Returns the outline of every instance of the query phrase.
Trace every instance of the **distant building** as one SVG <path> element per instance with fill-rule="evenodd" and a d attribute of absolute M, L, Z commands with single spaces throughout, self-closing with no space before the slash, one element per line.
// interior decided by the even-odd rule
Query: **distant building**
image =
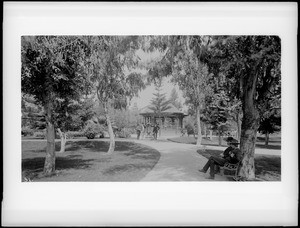
<path fill-rule="evenodd" d="M 143 108 L 139 111 L 139 115 L 143 116 L 143 123 L 147 125 L 146 131 L 150 134 L 152 130 L 152 126 L 157 122 L 160 126 L 160 134 L 163 135 L 179 135 L 181 132 L 182 127 L 183 129 L 183 118 L 188 115 L 186 114 L 175 107 L 174 105 L 170 104 L 170 108 L 160 113 L 156 113 L 152 110 L 150 109 L 151 105 L 149 105 Z"/>

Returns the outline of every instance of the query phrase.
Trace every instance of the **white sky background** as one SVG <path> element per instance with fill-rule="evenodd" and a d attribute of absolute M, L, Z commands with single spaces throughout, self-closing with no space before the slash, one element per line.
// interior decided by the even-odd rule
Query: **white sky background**
<path fill-rule="evenodd" d="M 137 107 L 140 109 L 150 104 L 150 101 L 154 98 L 153 94 L 155 91 L 155 87 L 152 82 L 152 84 L 147 86 L 145 89 L 140 92 L 138 97 L 134 97 L 130 102 L 130 107 L 131 107 L 136 103 L 137 103 Z M 165 93 L 167 100 L 168 98 L 169 100 L 172 89 L 175 88 L 178 94 L 178 100 L 182 103 L 184 111 L 188 110 L 187 109 L 187 108 L 184 104 L 185 99 L 183 97 L 182 92 L 179 88 L 178 86 L 171 82 L 171 76 L 170 76 L 166 78 L 163 78 L 162 88 L 161 93 Z M 160 52 L 157 51 L 153 52 L 146 53 L 140 49 L 135 53 L 140 57 L 141 61 L 146 63 L 152 60 L 158 60 L 162 57 Z M 143 71 L 141 72 L 145 72 L 147 71 Z"/>

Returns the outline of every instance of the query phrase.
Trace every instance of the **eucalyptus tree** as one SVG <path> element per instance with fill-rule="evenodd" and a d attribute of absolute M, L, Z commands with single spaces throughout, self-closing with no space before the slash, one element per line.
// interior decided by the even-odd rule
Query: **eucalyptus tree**
<path fill-rule="evenodd" d="M 95 114 L 93 108 L 93 104 L 91 104 L 89 99 L 82 98 L 77 100 L 71 100 L 66 97 L 63 99 L 57 99 L 56 101 L 54 119 L 55 117 L 55 126 L 60 136 L 61 142 L 60 153 L 65 152 L 65 148 L 67 141 L 68 137 L 70 137 L 69 131 L 76 131 L 81 130 L 88 120 L 92 118 Z"/>
<path fill-rule="evenodd" d="M 183 106 L 182 105 L 182 104 L 179 99 L 178 93 L 175 88 L 173 88 L 170 95 L 169 99 L 170 103 L 174 105 L 177 109 L 181 110 Z"/>
<path fill-rule="evenodd" d="M 254 157 L 257 129 L 258 131 L 260 116 L 264 113 L 263 109 L 271 96 L 279 100 L 281 89 L 281 72 L 280 68 L 281 62 L 281 42 L 279 37 L 275 36 L 192 36 L 188 37 L 182 36 L 163 36 L 150 39 L 150 48 L 163 50 L 165 54 L 156 70 L 152 70 L 154 77 L 159 74 L 170 75 L 175 72 L 179 75 L 186 75 L 186 70 L 198 72 L 203 75 L 213 76 L 207 78 L 217 79 L 216 85 L 219 85 L 218 80 L 225 76 L 226 83 L 219 86 L 224 88 L 232 101 L 236 101 L 236 105 L 232 104 L 233 110 L 236 114 L 237 123 L 242 115 L 241 134 L 241 150 L 243 154 L 242 167 L 239 174 L 246 179 L 251 179 L 255 178 L 254 169 Z M 192 88 L 189 83 L 185 83 L 185 77 L 183 77 L 183 88 Z M 207 82 L 202 83 L 207 85 L 206 89 L 215 84 L 208 79 Z M 201 91 L 196 90 L 195 95 L 200 97 Z M 239 112 L 240 106 L 240 102 L 242 113 Z M 196 100 L 193 97 L 191 101 Z"/>
<path fill-rule="evenodd" d="M 84 77 L 79 73 L 81 68 L 81 61 L 85 54 L 86 46 L 79 37 L 71 36 L 22 36 L 21 41 L 21 57 L 22 63 L 21 70 L 22 92 L 32 96 L 39 105 L 43 106 L 45 115 L 47 134 L 47 140 L 46 155 L 44 167 L 44 174 L 47 175 L 52 174 L 55 170 L 55 107 L 57 103 L 57 99 L 71 98 L 75 98 L 79 96 L 82 90 L 82 85 L 84 85 Z"/>
<path fill-rule="evenodd" d="M 86 36 L 86 42 L 89 47 L 89 57 L 85 62 L 86 72 L 90 80 L 94 85 L 95 92 L 99 101 L 99 103 L 103 108 L 108 128 L 108 131 L 110 139 L 110 145 L 107 153 L 109 154 L 113 153 L 115 146 L 115 138 L 112 126 L 111 111 L 118 100 L 124 100 L 124 98 L 131 98 L 138 93 L 138 92 L 144 85 L 142 78 L 140 73 L 134 71 L 134 67 L 137 67 L 139 60 L 136 53 L 139 47 L 139 37 L 135 36 Z"/>
<path fill-rule="evenodd" d="M 183 91 L 183 95 L 186 99 L 188 103 L 192 104 L 193 107 L 196 111 L 197 128 L 198 136 L 197 141 L 197 145 L 201 145 L 202 138 L 201 129 L 201 122 L 200 120 L 201 108 L 204 108 L 205 102 L 205 98 L 208 93 L 210 93 L 210 88 L 208 85 L 208 81 L 211 76 L 206 65 L 198 61 L 197 57 L 196 57 L 192 51 L 184 51 L 186 52 L 181 52 L 176 55 L 174 62 L 172 71 L 173 79 L 179 86 L 179 88 Z"/>
<path fill-rule="evenodd" d="M 21 107 L 22 115 L 22 133 L 24 129 L 24 134 L 33 134 L 34 131 L 37 130 L 45 129 L 46 125 L 45 124 L 44 111 L 42 106 L 35 103 L 35 101 L 33 97 L 26 94 L 22 93 Z"/>
<path fill-rule="evenodd" d="M 209 123 L 211 126 L 212 130 L 217 130 L 219 139 L 219 145 L 221 145 L 222 141 L 222 137 L 223 133 L 229 129 L 229 119 L 230 121 L 228 106 L 229 100 L 224 90 L 223 90 L 216 92 L 206 99 L 206 106 L 204 109 L 203 116 L 205 116 L 205 122 Z"/>
<path fill-rule="evenodd" d="M 228 79 L 233 79 L 234 83 L 233 91 L 241 101 L 242 105 L 242 112 L 243 116 L 241 130 L 241 150 L 243 154 L 242 167 L 239 174 L 246 179 L 255 179 L 254 164 L 254 158 L 256 139 L 260 117 L 263 113 L 264 108 L 267 103 L 269 98 L 276 96 L 280 97 L 281 87 L 280 83 L 281 73 L 280 67 L 281 63 L 281 45 L 280 38 L 276 36 L 230 36 L 228 37 L 219 37 L 215 40 L 212 58 L 214 62 L 219 62 L 221 66 L 218 70 L 225 74 Z"/>
<path fill-rule="evenodd" d="M 209 71 L 206 63 L 202 60 L 210 44 L 209 36 L 159 36 L 157 37 L 148 37 L 148 46 L 149 50 L 153 50 L 157 49 L 164 55 L 159 62 L 153 67 L 149 68 L 149 75 L 153 78 L 164 76 L 172 76 L 172 81 L 176 83 L 183 92 L 183 95 L 186 99 L 187 103 L 195 109 L 196 113 L 198 137 L 197 141 L 197 145 L 201 145 L 202 138 L 201 131 L 201 122 L 200 118 L 201 110 L 205 105 L 205 98 L 211 91 L 209 85 L 209 81 L 212 75 Z"/>
<path fill-rule="evenodd" d="M 281 105 L 281 100 L 280 98 L 275 96 L 269 100 L 266 100 L 267 103 L 261 108 L 265 111 L 260 110 L 261 115 L 260 116 L 260 121 L 258 131 L 263 134 L 265 134 L 265 145 L 268 145 L 269 141 L 269 134 L 276 133 L 274 132 L 279 132 L 281 129 L 281 110 L 280 103 Z"/>

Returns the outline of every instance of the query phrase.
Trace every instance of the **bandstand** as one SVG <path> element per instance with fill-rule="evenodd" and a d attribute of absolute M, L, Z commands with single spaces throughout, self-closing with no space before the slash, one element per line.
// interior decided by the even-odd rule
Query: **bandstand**
<path fill-rule="evenodd" d="M 152 110 L 150 109 L 151 105 L 148 105 L 140 110 L 139 114 L 144 117 L 143 118 L 143 122 L 146 126 L 145 132 L 146 130 L 147 135 L 151 135 L 152 133 L 152 128 L 155 123 L 159 123 L 160 129 L 159 135 L 162 136 L 180 135 L 181 134 L 181 130 L 183 127 L 183 118 L 188 115 L 178 109 L 173 105 L 168 105 L 171 107 L 170 108 L 160 113 L 156 113 Z"/>

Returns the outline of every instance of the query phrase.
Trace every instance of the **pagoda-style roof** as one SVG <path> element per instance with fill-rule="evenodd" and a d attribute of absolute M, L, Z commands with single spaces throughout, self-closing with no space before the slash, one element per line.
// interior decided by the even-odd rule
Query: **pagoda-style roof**
<path fill-rule="evenodd" d="M 162 116 L 186 116 L 188 115 L 181 111 L 172 104 L 169 104 L 170 108 L 162 112 L 161 113 Z M 150 109 L 151 105 L 149 105 L 143 108 L 139 111 L 139 114 L 145 116 L 153 116 L 157 115 L 154 111 Z"/>

